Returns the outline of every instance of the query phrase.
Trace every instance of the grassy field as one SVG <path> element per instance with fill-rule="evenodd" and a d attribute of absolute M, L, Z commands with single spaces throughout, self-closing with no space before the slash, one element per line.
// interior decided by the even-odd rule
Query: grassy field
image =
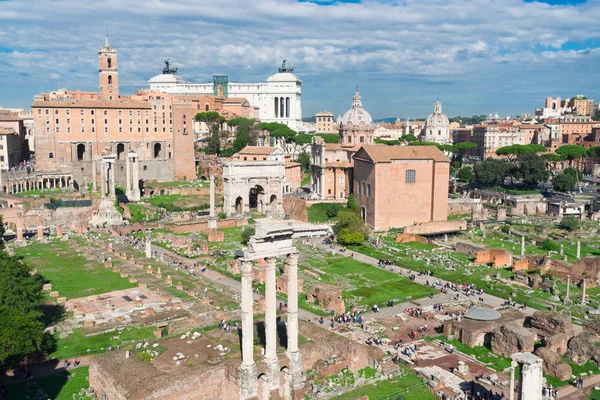
<path fill-rule="evenodd" d="M 144 327 L 127 327 L 121 332 L 116 331 L 104 333 L 93 336 L 86 336 L 81 329 L 76 329 L 71 334 L 64 338 L 60 338 L 58 334 L 55 335 L 56 343 L 56 350 L 49 355 L 50 358 L 60 359 L 71 358 L 78 356 L 102 353 L 106 351 L 109 346 L 113 347 L 122 346 L 130 342 L 153 338 L 154 327 L 142 328 Z"/>
<path fill-rule="evenodd" d="M 452 344 L 456 350 L 472 356 L 496 371 L 500 372 L 511 365 L 511 358 L 497 355 L 491 352 L 487 347 L 483 346 L 470 347 L 462 343 L 458 339 L 448 340 L 442 335 L 439 336 L 433 337 L 430 339 L 438 339 L 446 343 Z"/>
<path fill-rule="evenodd" d="M 36 390 L 40 387 L 48 396 L 48 398 L 55 400 L 72 400 L 74 395 L 80 392 L 81 388 L 89 388 L 88 378 L 89 374 L 89 367 L 79 367 L 62 374 L 46 376 L 37 378 L 38 387 L 25 388 L 25 382 L 21 382 L 8 386 L 9 395 L 8 399 L 22 399 L 35 398 Z"/>
<path fill-rule="evenodd" d="M 422 380 L 412 371 L 408 367 L 400 366 L 401 375 L 392 379 L 375 383 L 377 384 L 366 385 L 337 397 L 333 398 L 337 400 L 353 400 L 367 395 L 371 399 L 379 399 L 388 396 L 393 396 L 389 398 L 401 398 L 404 400 L 432 400 L 437 399 L 432 393 L 428 391 Z"/>
<path fill-rule="evenodd" d="M 68 243 L 56 240 L 48 244 L 34 243 L 25 247 L 15 247 L 15 255 L 23 257 L 24 261 L 34 267 L 47 281 L 53 285 L 53 291 L 58 291 L 60 295 L 69 298 L 75 298 L 105 293 L 116 290 L 120 290 L 135 287 L 136 284 L 129 283 L 128 279 L 119 277 L 120 275 L 104 268 L 100 263 L 86 260 L 83 256 L 76 254 Z"/>
<path fill-rule="evenodd" d="M 153 206 L 166 209 L 168 211 L 188 211 L 205 210 L 209 208 L 209 201 L 208 196 L 188 195 L 172 194 L 168 195 L 157 195 L 143 200 Z M 218 204 L 219 199 L 216 199 Z"/>
<path fill-rule="evenodd" d="M 345 205 L 340 203 L 316 203 L 309 207 L 307 210 L 309 222 L 317 223 L 322 222 L 326 222 L 335 219 L 335 217 L 333 218 L 328 217 L 327 212 L 327 208 L 334 208 L 339 210 L 345 207 Z"/>
<path fill-rule="evenodd" d="M 142 205 L 130 204 L 128 206 L 131 216 L 130 223 L 143 222 L 152 222 L 160 220 L 160 215 L 155 208 L 150 208 Z"/>
<path fill-rule="evenodd" d="M 341 256 L 331 256 L 315 255 L 302 263 L 313 267 L 326 274 L 321 276 L 321 282 L 343 287 L 342 294 L 348 308 L 351 304 L 371 307 L 375 304 L 383 305 L 389 300 L 393 299 L 399 302 L 405 301 L 409 295 L 413 299 L 425 297 L 435 292 L 431 289 L 412 282 L 406 277 Z"/>
<path fill-rule="evenodd" d="M 13 194 L 18 197 L 27 197 L 38 196 L 38 197 L 47 195 L 58 194 L 62 194 L 63 190 L 59 188 L 54 188 L 50 189 L 37 189 L 35 190 L 25 191 L 18 193 Z"/>

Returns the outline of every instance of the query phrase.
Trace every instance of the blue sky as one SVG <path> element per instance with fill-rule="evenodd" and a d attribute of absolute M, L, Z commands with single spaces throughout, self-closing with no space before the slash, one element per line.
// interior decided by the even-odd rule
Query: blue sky
<path fill-rule="evenodd" d="M 103 45 L 107 26 L 111 43 L 118 51 L 121 93 L 129 93 L 147 86 L 147 80 L 161 71 L 163 59 L 169 58 L 185 80 L 192 81 L 210 81 L 213 73 L 228 73 L 230 81 L 263 81 L 276 70 L 283 56 L 296 68 L 296 73 L 303 81 L 303 115 L 309 116 L 326 109 L 337 115 L 350 107 L 355 88 L 359 86 L 365 108 L 375 117 L 423 117 L 430 113 L 435 100 L 440 99 L 447 115 L 500 114 L 530 112 L 542 105 L 546 96 L 568 97 L 580 93 L 600 101 L 600 75 L 595 72 L 600 61 L 600 29 L 596 29 L 600 16 L 600 0 L 542 1 L 516 0 L 397 0 L 380 1 L 212 0 L 147 0 L 143 3 L 131 0 L 106 0 L 101 2 L 20 0 L 0 1 L 0 105 L 4 107 L 29 107 L 35 94 L 59 88 L 97 90 L 97 49 Z"/>

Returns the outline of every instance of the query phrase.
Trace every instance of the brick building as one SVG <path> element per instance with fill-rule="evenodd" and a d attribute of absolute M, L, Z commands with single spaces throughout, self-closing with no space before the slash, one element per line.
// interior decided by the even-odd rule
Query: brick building
<path fill-rule="evenodd" d="M 374 230 L 388 230 L 389 228 L 409 226 L 419 223 L 437 221 L 446 221 L 448 208 L 448 188 L 450 161 L 440 150 L 432 146 L 387 146 L 376 145 L 361 147 L 354 156 L 354 194 L 362 219 Z"/>
<path fill-rule="evenodd" d="M 36 171 L 68 174 L 73 177 L 74 187 L 79 189 L 99 180 L 100 167 L 95 164 L 103 154 L 115 154 L 117 158 L 115 178 L 117 184 L 123 185 L 125 181 L 125 159 L 130 151 L 137 152 L 139 159 L 139 180 L 169 181 L 175 179 L 192 179 L 196 177 L 194 149 L 193 120 L 196 113 L 206 110 L 206 102 L 198 98 L 143 91 L 130 96 L 119 96 L 117 51 L 107 42 L 98 52 L 99 70 L 99 92 L 71 92 L 63 89 L 55 92 L 36 95 L 32 107 L 36 140 Z"/>
<path fill-rule="evenodd" d="M 25 157 L 28 151 L 27 142 L 25 139 L 26 135 L 26 130 L 23 119 L 14 113 L 4 112 L 0 112 L 0 170 L 7 170 L 19 164 Z"/>

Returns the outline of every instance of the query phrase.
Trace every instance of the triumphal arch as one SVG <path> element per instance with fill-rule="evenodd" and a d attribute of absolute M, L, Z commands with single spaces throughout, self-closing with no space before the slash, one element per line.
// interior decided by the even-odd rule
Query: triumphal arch
<path fill-rule="evenodd" d="M 273 149 L 269 154 L 262 157 L 253 157 L 249 159 L 237 159 L 223 163 L 224 211 L 228 217 L 239 215 L 249 215 L 251 209 L 256 209 L 259 213 L 278 218 L 283 216 L 282 197 L 285 180 L 285 161 L 283 153 L 278 149 Z"/>

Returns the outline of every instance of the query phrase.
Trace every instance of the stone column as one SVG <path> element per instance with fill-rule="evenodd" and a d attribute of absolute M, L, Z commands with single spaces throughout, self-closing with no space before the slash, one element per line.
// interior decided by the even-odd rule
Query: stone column
<path fill-rule="evenodd" d="M 580 241 L 577 241 L 577 243 L 576 258 L 579 260 L 581 257 L 581 245 Z"/>
<path fill-rule="evenodd" d="M 148 237 L 146 240 L 145 247 L 145 254 L 146 258 L 152 258 L 152 252 L 151 241 Z"/>
<path fill-rule="evenodd" d="M 295 389 L 302 387 L 304 382 L 304 373 L 298 345 L 298 257 L 298 253 L 290 253 L 287 258 L 288 290 L 287 335 L 288 343 L 287 352 L 287 356 L 289 360 L 289 368 L 291 376 L 291 386 Z"/>
<path fill-rule="evenodd" d="M 215 215 L 215 192 L 214 175 L 211 174 L 209 177 L 210 183 L 210 207 L 208 224 L 208 228 L 211 229 L 216 229 L 217 227 L 217 219 Z"/>
<path fill-rule="evenodd" d="M 16 231 L 16 235 L 17 237 L 16 241 L 18 242 L 22 242 L 24 238 L 23 235 L 23 227 L 21 226 L 17 226 Z"/>
<path fill-rule="evenodd" d="M 57 225 L 56 228 L 56 233 L 58 237 L 62 237 L 63 235 L 63 229 L 62 225 Z"/>
<path fill-rule="evenodd" d="M 106 167 L 107 169 L 107 163 L 103 161 L 102 160 L 101 171 L 101 195 L 102 197 L 106 197 L 107 189 L 107 172 Z"/>
<path fill-rule="evenodd" d="M 566 291 L 564 300 L 565 304 L 568 302 L 570 294 L 570 287 L 571 279 L 570 275 L 567 275 L 567 278 Z"/>
<path fill-rule="evenodd" d="M 276 287 L 276 261 L 275 257 L 268 257 L 266 260 L 267 264 L 266 271 L 266 287 L 265 291 L 266 309 L 265 316 L 266 346 L 264 360 L 267 367 L 267 380 L 270 390 L 279 389 L 279 362 L 276 351 L 277 347 L 277 310 Z"/>
<path fill-rule="evenodd" d="M 252 279 L 252 261 L 248 260 L 241 260 L 241 272 L 242 276 L 241 283 L 242 335 L 242 363 L 240 367 L 240 395 L 241 399 L 249 399 L 257 396 L 258 389 L 257 368 L 254 361 L 253 346 L 253 332 L 254 328 L 253 319 L 253 302 Z"/>
<path fill-rule="evenodd" d="M 132 188 L 134 195 L 134 197 L 135 201 L 139 201 L 141 199 L 141 195 L 139 185 L 139 158 L 136 152 L 132 164 Z"/>
<path fill-rule="evenodd" d="M 37 238 L 39 239 L 43 239 L 44 237 L 44 230 L 43 226 L 38 226 L 37 231 Z"/>
<path fill-rule="evenodd" d="M 131 188 L 131 174 L 130 170 L 131 164 L 129 155 L 127 154 L 125 157 L 126 182 L 125 189 L 126 195 L 128 198 L 128 200 L 132 200 L 131 197 L 132 197 Z"/>
<path fill-rule="evenodd" d="M 521 241 L 521 246 L 520 255 L 522 258 L 525 254 L 525 238 L 526 237 L 522 236 Z"/>
<path fill-rule="evenodd" d="M 509 396 L 509 400 L 514 400 L 515 386 L 515 369 L 518 365 L 515 361 L 511 361 L 510 372 L 510 377 Z"/>
<path fill-rule="evenodd" d="M 587 282 L 586 278 L 583 278 L 582 283 L 582 300 L 581 304 L 585 306 L 586 302 L 586 290 Z"/>
<path fill-rule="evenodd" d="M 110 173 L 110 195 L 111 197 L 115 197 L 115 164 L 114 160 L 109 163 Z"/>

